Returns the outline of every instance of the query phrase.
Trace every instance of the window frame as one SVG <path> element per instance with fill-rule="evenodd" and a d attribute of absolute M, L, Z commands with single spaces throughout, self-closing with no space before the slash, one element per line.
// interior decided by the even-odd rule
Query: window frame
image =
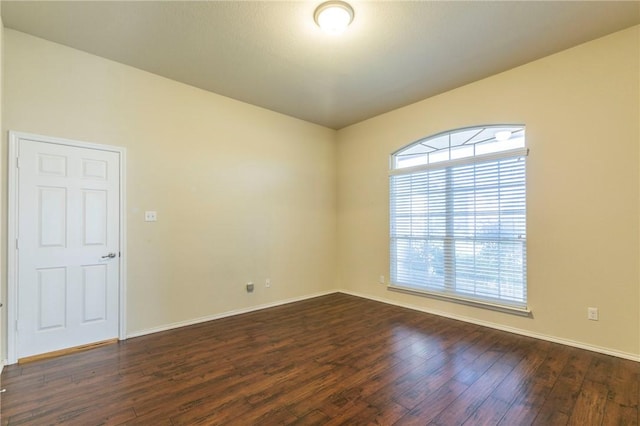
<path fill-rule="evenodd" d="M 429 297 L 523 316 L 531 316 L 531 311 L 528 306 L 527 283 L 526 222 L 527 213 L 526 202 L 526 158 L 529 152 L 526 142 L 526 126 L 522 124 L 492 124 L 459 128 L 438 133 L 415 141 L 393 152 L 389 158 L 389 261 L 389 271 L 390 281 L 387 287 L 389 290 Z M 500 298 L 484 297 L 477 297 L 478 293 L 474 291 L 475 296 L 459 291 L 451 291 L 451 287 L 443 287 L 443 291 L 436 291 L 427 284 L 422 289 L 419 285 L 401 284 L 396 283 L 393 267 L 398 261 L 398 256 L 394 256 L 394 241 L 397 245 L 398 235 L 394 233 L 394 215 L 397 210 L 393 210 L 394 197 L 393 176 L 414 175 L 435 170 L 452 170 L 456 167 L 488 163 L 497 165 L 500 161 L 507 161 L 511 159 L 524 159 L 522 175 L 524 191 L 524 228 L 522 281 L 523 303 L 510 303 L 504 298 L 502 304 Z M 493 139 L 482 140 L 474 142 L 473 155 L 461 158 L 451 159 L 452 155 L 451 136 L 477 130 L 481 133 L 488 129 L 496 131 L 515 128 L 522 132 L 523 141 L 522 146 L 484 154 L 476 155 L 475 144 L 484 143 Z M 448 148 L 441 148 L 432 152 L 448 150 L 448 160 L 434 162 L 399 168 L 397 159 L 399 154 L 408 151 L 421 144 L 438 139 L 444 136 L 449 136 L 449 143 Z M 444 238 L 450 240 L 442 250 L 451 250 L 451 245 L 455 246 L 457 238 L 448 231 Z M 444 271 L 443 280 L 455 280 L 456 272 Z M 454 190 L 447 189 L 446 202 L 450 203 L 449 198 L 454 196 Z M 450 226 L 449 221 L 454 221 L 455 215 L 447 216 L 447 230 Z M 478 214 L 474 207 L 473 213 L 474 219 Z M 474 183 L 474 195 L 478 189 Z M 443 269 L 449 268 L 443 264 Z M 494 134 L 493 141 L 497 141 Z M 473 241 L 478 240 L 475 236 Z"/>

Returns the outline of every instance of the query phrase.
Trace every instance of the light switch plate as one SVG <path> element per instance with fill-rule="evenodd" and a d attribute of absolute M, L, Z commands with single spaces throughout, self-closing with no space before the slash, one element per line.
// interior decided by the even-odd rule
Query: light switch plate
<path fill-rule="evenodd" d="M 150 222 L 157 221 L 157 212 L 155 211 L 145 211 L 145 221 Z"/>

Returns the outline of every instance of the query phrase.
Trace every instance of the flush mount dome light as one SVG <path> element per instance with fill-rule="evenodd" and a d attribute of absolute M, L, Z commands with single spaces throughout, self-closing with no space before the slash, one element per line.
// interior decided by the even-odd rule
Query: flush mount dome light
<path fill-rule="evenodd" d="M 314 20 L 321 29 L 327 33 L 332 34 L 340 34 L 344 32 L 348 26 L 353 21 L 354 13 L 352 8 L 348 3 L 341 1 L 327 1 L 317 7 L 314 14 Z"/>

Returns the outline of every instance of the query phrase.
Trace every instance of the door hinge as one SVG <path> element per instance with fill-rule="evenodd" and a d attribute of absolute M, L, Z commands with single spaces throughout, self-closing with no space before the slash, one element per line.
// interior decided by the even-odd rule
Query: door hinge
<path fill-rule="evenodd" d="M 16 238 L 16 242 L 15 247 L 17 249 L 19 249 L 19 240 L 20 239 Z"/>
<path fill-rule="evenodd" d="M 16 157 L 16 168 L 20 168 L 20 157 Z"/>
<path fill-rule="evenodd" d="M 19 320 L 16 320 L 15 323 L 15 330 L 18 331 L 19 331 Z"/>

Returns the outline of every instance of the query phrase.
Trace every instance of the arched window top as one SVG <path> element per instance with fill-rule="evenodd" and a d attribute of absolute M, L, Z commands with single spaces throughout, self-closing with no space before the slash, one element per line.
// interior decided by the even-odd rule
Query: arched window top
<path fill-rule="evenodd" d="M 525 127 L 521 125 L 490 125 L 458 129 L 437 134 L 417 141 L 392 154 L 391 169 L 399 169 L 445 162 L 455 160 L 486 155 L 525 147 Z"/>

